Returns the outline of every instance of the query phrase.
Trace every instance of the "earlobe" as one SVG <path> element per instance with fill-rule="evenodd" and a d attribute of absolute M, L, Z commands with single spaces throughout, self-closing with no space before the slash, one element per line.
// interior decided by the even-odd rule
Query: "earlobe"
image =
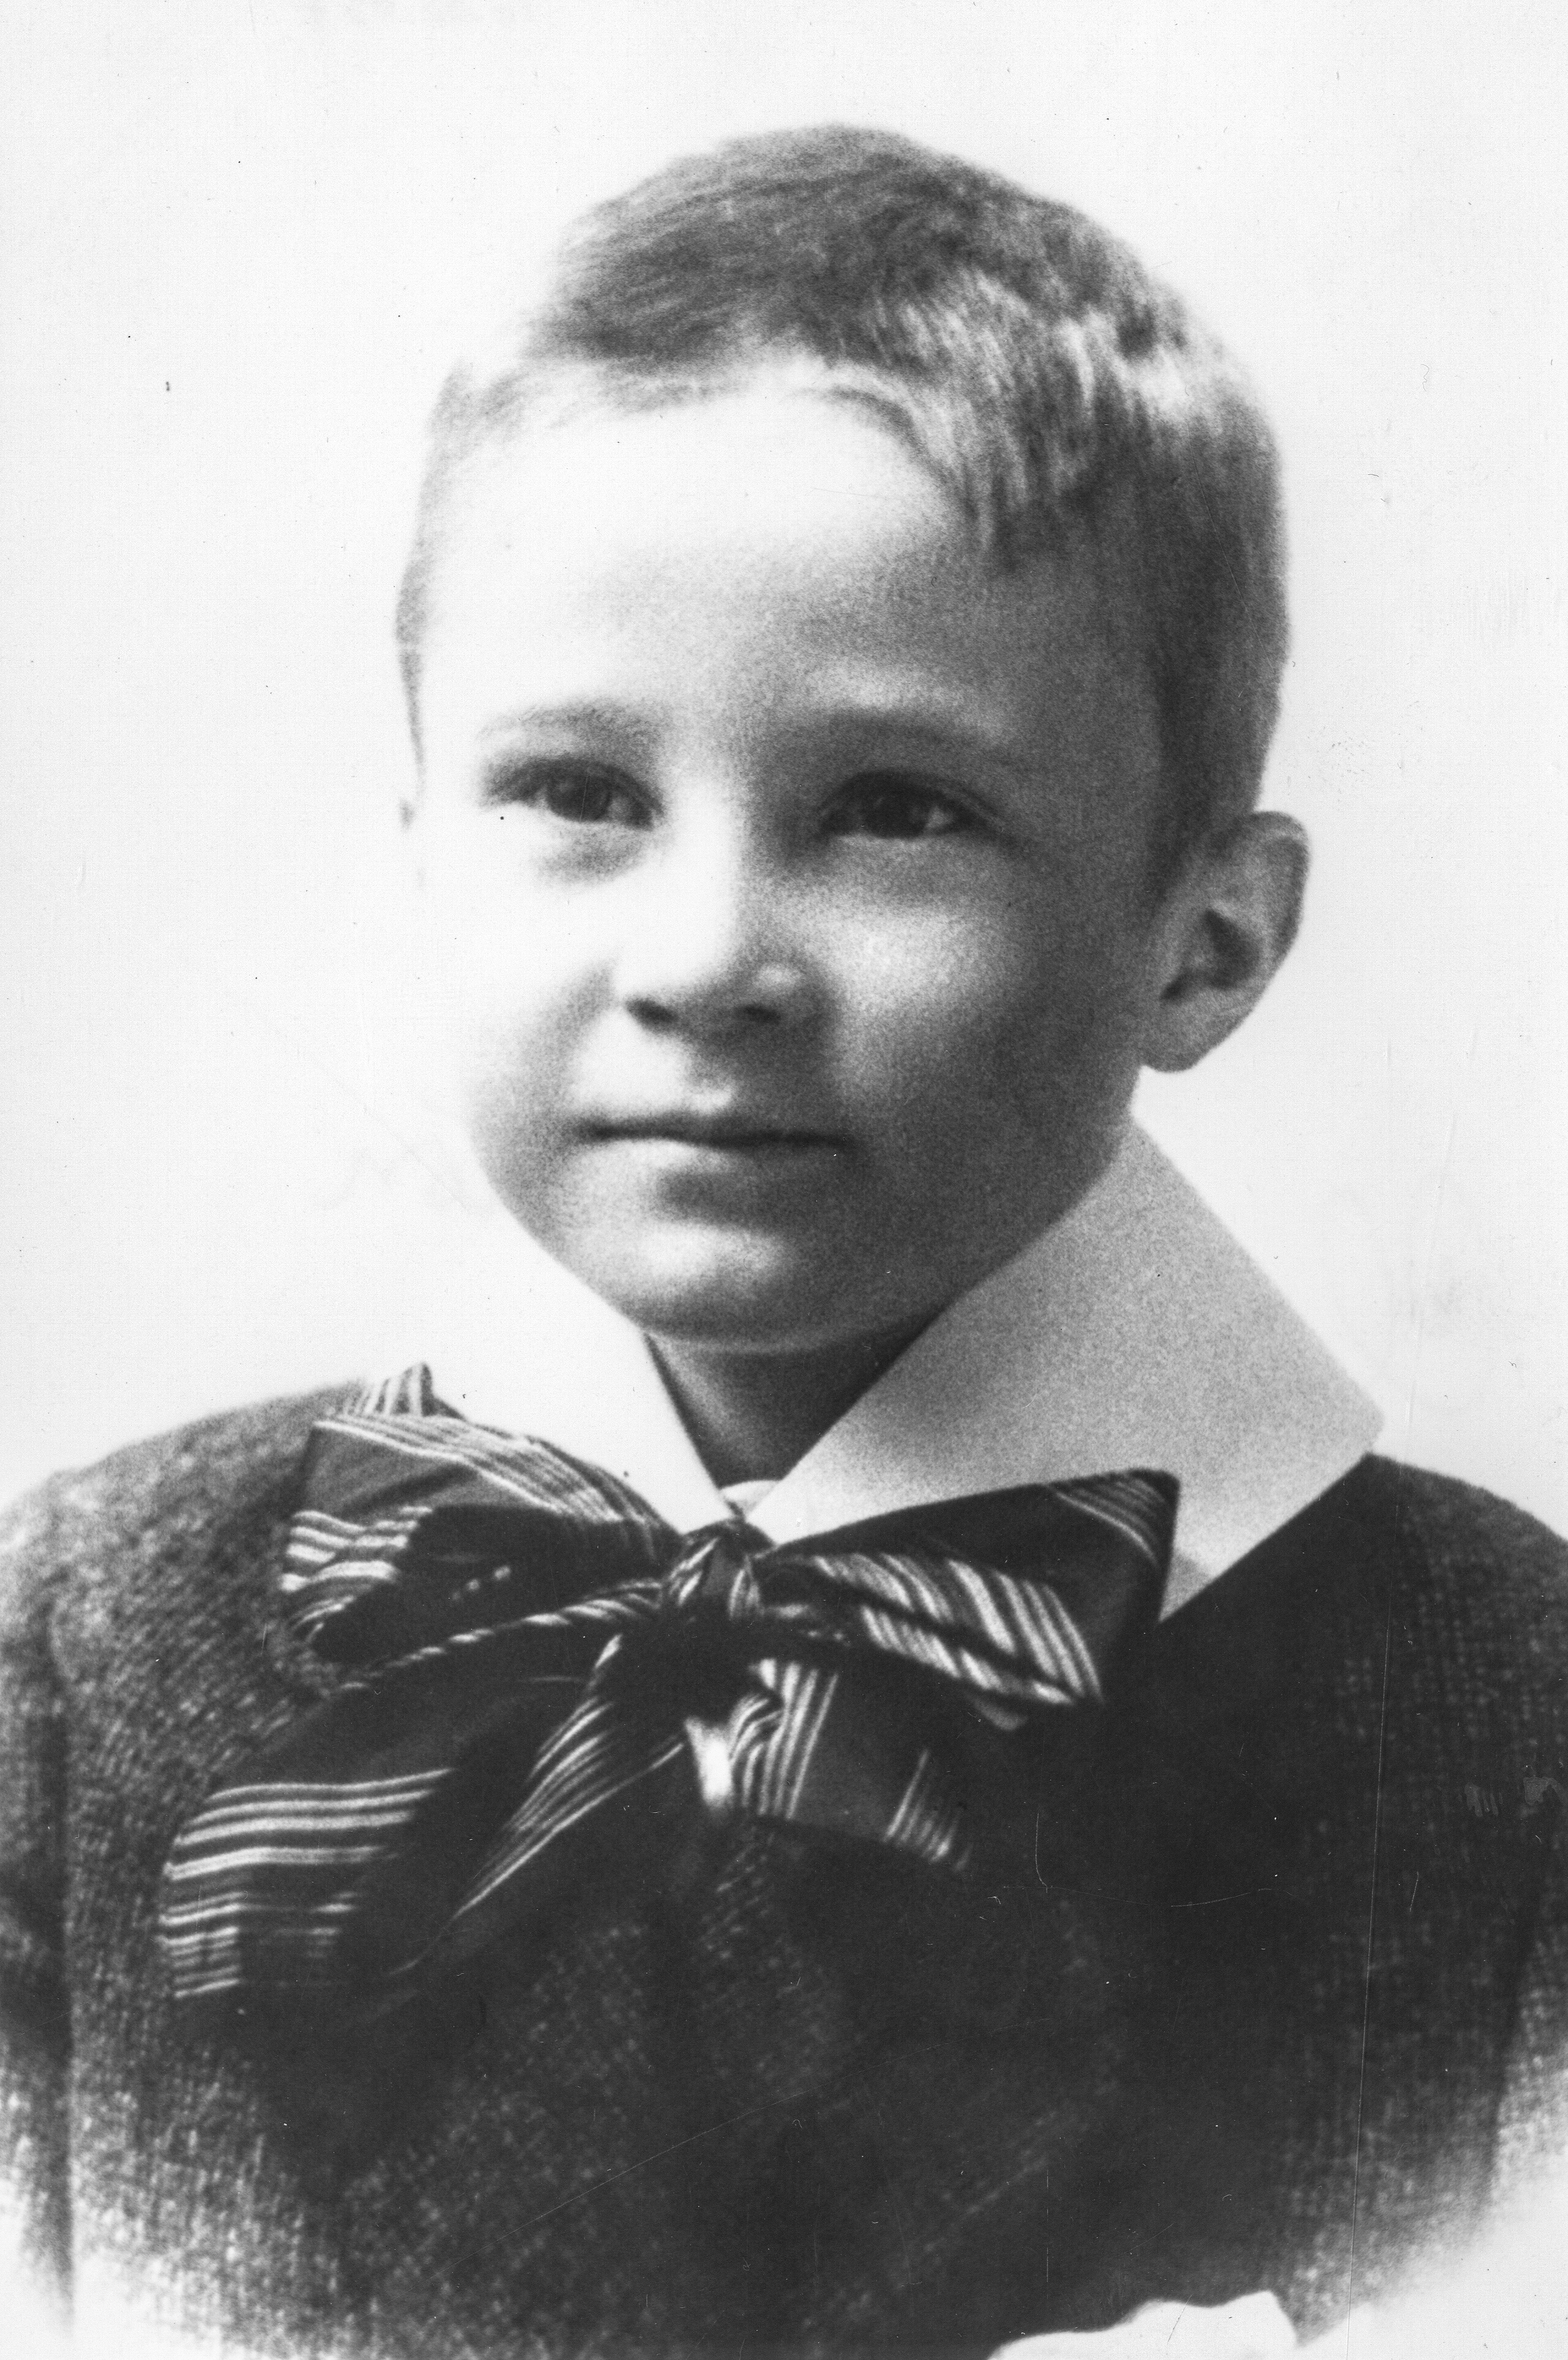
<path fill-rule="evenodd" d="M 1144 1063 L 1158 1071 L 1181 1071 L 1197 1063 L 1236 1028 L 1258 1002 L 1291 946 L 1298 930 L 1310 856 L 1305 832 L 1296 821 L 1281 814 L 1250 813 L 1196 856 L 1168 896 L 1159 993 L 1145 1046 Z"/>
<path fill-rule="evenodd" d="M 421 824 L 421 805 L 414 796 L 406 796 L 401 800 L 399 810 L 402 869 L 406 890 L 422 895 L 427 882 L 427 829 Z"/>
<path fill-rule="evenodd" d="M 416 755 L 408 774 L 400 782 L 397 803 L 399 832 L 403 847 L 404 874 L 415 890 L 422 890 L 426 879 L 426 840 L 428 830 L 424 823 L 427 809 L 422 765 Z"/>

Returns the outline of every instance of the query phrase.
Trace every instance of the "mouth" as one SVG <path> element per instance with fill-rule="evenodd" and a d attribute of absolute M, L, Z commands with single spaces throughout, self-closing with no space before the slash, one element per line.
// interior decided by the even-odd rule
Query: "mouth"
<path fill-rule="evenodd" d="M 766 1156 L 844 1152 L 849 1143 L 842 1135 L 800 1125 L 742 1114 L 705 1116 L 686 1111 L 590 1122 L 583 1125 L 584 1135 L 598 1143 L 636 1142 L 671 1144 L 721 1155 Z"/>

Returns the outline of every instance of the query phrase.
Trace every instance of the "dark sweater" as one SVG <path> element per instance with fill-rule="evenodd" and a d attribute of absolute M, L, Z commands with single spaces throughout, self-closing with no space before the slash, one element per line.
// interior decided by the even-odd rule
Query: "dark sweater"
<path fill-rule="evenodd" d="M 1550 1532 L 1484 1493 L 1372 1459 L 1163 1625 L 1111 1707 L 1038 1741 L 986 1739 L 968 1770 L 989 1826 L 967 1880 L 744 1826 L 680 1890 L 584 1891 L 533 1949 L 513 1945 L 374 2032 L 264 2023 L 196 2033 L 171 2008 L 154 1939 L 158 1877 L 174 1832 L 219 1776 L 303 1705 L 311 1674 L 276 1637 L 271 1589 L 310 1426 L 335 1394 L 214 1419 L 46 1488 L 14 1513 L 0 1558 L 0 1947 L 5 2126 L 36 2244 L 94 2315 L 115 2301 L 256 2352 L 387 2355 L 988 2351 L 1009 2334 L 1107 2323 L 1140 2301 L 1275 2289 L 1305 2332 L 1387 2289 L 1422 2254 L 1472 2235 L 1563 2129 L 1568 2040 L 1568 1890 L 1554 1831 L 1568 1778 L 1568 1552 Z"/>

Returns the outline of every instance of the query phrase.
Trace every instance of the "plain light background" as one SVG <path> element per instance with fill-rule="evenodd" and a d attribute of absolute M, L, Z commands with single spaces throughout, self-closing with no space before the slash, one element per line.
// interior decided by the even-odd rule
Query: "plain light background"
<path fill-rule="evenodd" d="M 1285 443 L 1293 531 L 1295 651 L 1269 796 L 1307 821 L 1318 851 L 1307 934 L 1248 1030 L 1199 1074 L 1147 1094 L 1149 1123 L 1386 1408 L 1390 1448 L 1506 1491 L 1568 1527 L 1568 1216 L 1563 1211 L 1567 688 L 1563 432 L 1566 41 L 1556 5 L 1439 0 L 1177 6 L 1154 0 L 543 1 L 11 3 L 0 61 L 0 605 L 4 814 L 0 872 L 0 1491 L 188 1415 L 376 1365 L 399 1269 L 457 1216 L 400 1066 L 397 803 L 408 775 L 388 626 L 427 409 L 466 326 L 503 307 L 529 254 L 570 213 L 676 152 L 740 130 L 832 117 L 899 127 L 1086 206 L 1179 285 L 1249 364 Z"/>

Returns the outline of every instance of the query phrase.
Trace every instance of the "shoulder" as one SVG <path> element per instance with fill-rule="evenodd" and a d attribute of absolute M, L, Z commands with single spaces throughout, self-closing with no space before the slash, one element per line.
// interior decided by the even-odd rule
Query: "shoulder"
<path fill-rule="evenodd" d="M 248 1510 L 292 1487 L 315 1423 L 344 1402 L 355 1389 L 346 1383 L 226 1411 L 127 1447 L 87 1469 L 56 1476 L 51 1486 L 58 1512 L 66 1524 L 134 1526 Z"/>
<path fill-rule="evenodd" d="M 229 1535 L 290 1513 L 313 1426 L 353 1391 L 344 1384 L 223 1413 L 124 1448 L 93 1466 L 59 1474 L 16 1502 L 0 1517 L 0 1626 L 14 1630 L 48 1612 L 57 1592 L 110 1580 L 152 1554 L 203 1555 Z"/>
<path fill-rule="evenodd" d="M 1514 1503 L 1475 1485 L 1376 1454 L 1364 1461 L 1358 1474 L 1384 1512 L 1426 1551 L 1454 1564 L 1480 1562 L 1514 1568 L 1526 1576 L 1559 1583 L 1568 1567 L 1568 1539 Z"/>
<path fill-rule="evenodd" d="M 1476 1486 L 1377 1455 L 1365 1457 L 1261 1547 L 1258 1555 L 1299 1590 L 1304 1573 L 1312 1595 L 1341 1594 L 1358 1610 L 1379 1622 L 1387 1606 L 1453 1616 L 1474 1625 L 1568 1644 L 1568 1540 L 1518 1506 Z"/>
<path fill-rule="evenodd" d="M 1401 1560 L 1407 1575 L 1428 1591 L 1466 1607 L 1484 1621 L 1521 1623 L 1526 1631 L 1562 1635 L 1568 1609 L 1568 1541 L 1537 1518 L 1493 1493 L 1455 1479 L 1376 1456 L 1367 1459 L 1347 1481 L 1359 1513 L 1378 1534 L 1383 1548 Z"/>
<path fill-rule="evenodd" d="M 1543 1747 L 1556 1757 L 1568 1743 L 1568 1541 L 1519 1507 L 1476 1486 L 1374 1456 L 1363 1461 L 1324 1501 L 1320 1533 L 1329 1534 L 1361 1598 L 1369 1630 L 1384 1659 L 1380 1680 L 1442 1721 L 1485 1724 L 1501 1750 L 1533 1754 Z"/>

